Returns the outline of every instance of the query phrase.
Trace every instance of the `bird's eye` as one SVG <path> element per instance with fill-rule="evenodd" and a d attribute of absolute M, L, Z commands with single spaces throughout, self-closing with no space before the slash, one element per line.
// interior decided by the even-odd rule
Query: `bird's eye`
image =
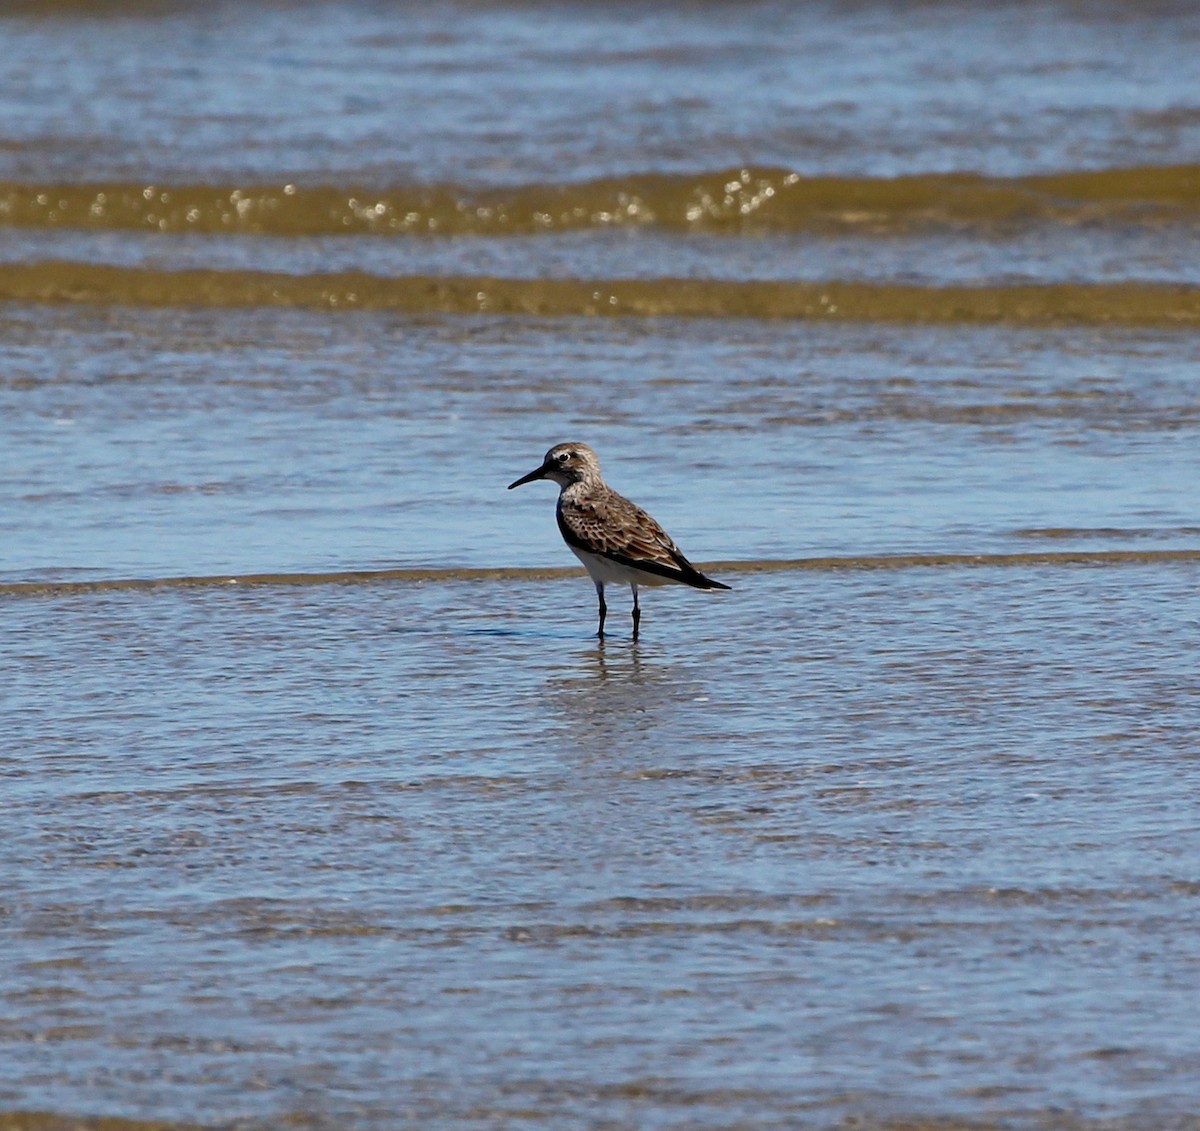
<path fill-rule="evenodd" d="M 556 459 L 561 463 L 565 463 L 569 460 L 571 453 L 563 451 L 557 454 Z"/>

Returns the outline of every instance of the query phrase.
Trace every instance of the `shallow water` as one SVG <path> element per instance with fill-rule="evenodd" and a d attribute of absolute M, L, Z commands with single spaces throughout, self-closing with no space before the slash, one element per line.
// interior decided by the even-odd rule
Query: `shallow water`
<path fill-rule="evenodd" d="M 633 230 L 511 236 L 503 240 L 463 234 L 449 240 L 357 240 L 336 236 L 313 236 L 300 241 L 283 238 L 183 234 L 166 243 L 157 233 L 27 229 L 0 237 L 0 257 L 13 262 L 96 263 L 152 271 L 214 270 L 234 280 L 245 273 L 266 271 L 304 276 L 349 272 L 391 276 L 625 280 L 644 279 L 819 281 L 831 278 L 924 286 L 1089 283 L 1125 284 L 1200 283 L 1200 227 L 1189 224 L 1096 227 L 1033 225 L 1000 238 L 986 232 L 925 231 L 866 240 L 857 235 L 772 233 L 743 240 L 702 233 L 678 234 Z"/>
<path fill-rule="evenodd" d="M 8 5 L 0 20 L 0 362 L 0 768 L 7 834 L 0 842 L 0 1129 L 614 1127 L 1195 1128 L 1197 849 L 1192 773 L 1200 730 L 1199 17 L 1178 3 L 555 4 L 139 3 Z M 504 487 L 568 437 L 594 444 L 612 484 L 646 505 L 732 592 L 646 591 L 641 642 L 630 643 L 627 593 L 610 589 L 609 640 L 595 642 L 595 594 L 555 531 L 551 487 Z"/>
<path fill-rule="evenodd" d="M 590 593 L 583 582 L 322 586 L 237 592 L 162 592 L 6 602 L 8 868 L 3 1008 L 9 1103 L 52 1094 L 65 1109 L 213 1121 L 294 1118 L 312 1124 L 457 1126 L 546 1120 L 702 1125 L 930 1114 L 958 1117 L 1168 1115 L 1191 1112 L 1197 1042 L 1186 988 L 1197 964 L 1194 805 L 1180 782 L 1200 720 L 1195 567 L 980 569 L 728 576 L 736 591 L 711 598 L 673 591 L 648 595 L 643 643 L 589 641 Z"/>
<path fill-rule="evenodd" d="M 169 3 L 91 8 L 9 15 L 2 30 L 10 66 L 6 94 L 11 144 L 4 152 L 0 176 L 95 179 L 153 176 L 210 182 L 224 177 L 318 176 L 332 169 L 427 181 L 457 180 L 465 167 L 484 184 L 584 178 L 618 172 L 672 172 L 753 163 L 792 166 L 799 155 L 809 169 L 858 176 L 969 169 L 1003 175 L 1035 170 L 1173 163 L 1200 143 L 1194 105 L 1200 18 L 1187 4 L 945 3 L 901 11 L 884 4 L 554 5 L 550 9 L 494 3 L 408 6 L 345 2 L 242 6 Z"/>
<path fill-rule="evenodd" d="M 729 559 L 907 552 L 1009 552 L 1037 547 L 1048 531 L 1066 547 L 1197 546 L 1200 406 L 1196 340 L 1176 332 L 785 325 L 746 320 L 617 322 L 488 319 L 416 321 L 387 314 L 315 319 L 295 312 L 138 312 L 52 307 L 10 311 L 3 322 L 6 379 L 0 383 L 1 438 L 20 473 L 4 506 L 0 579 L 210 574 L 427 566 L 527 566 L 568 562 L 552 518 L 553 488 L 534 484 L 510 495 L 504 485 L 536 464 L 551 440 L 587 437 L 605 458 L 609 478 L 660 517 L 691 556 Z"/>
<path fill-rule="evenodd" d="M 887 4 L 581 5 L 436 4 L 412 8 L 349 1 L 219 6 L 165 2 L 91 8 L 15 6 L 0 21 L 0 50 L 14 62 L 0 82 L 8 132 L 0 153 L 0 261 L 10 266 L 0 296 L 74 301 L 82 293 L 70 267 L 99 263 L 151 272 L 139 285 L 120 273 L 82 288 L 102 301 L 147 301 L 157 288 L 185 301 L 245 302 L 245 289 L 265 270 L 313 280 L 347 269 L 367 274 L 352 289 L 371 291 L 370 277 L 520 277 L 617 281 L 627 278 L 877 280 L 993 287 L 1006 282 L 1124 283 L 1138 318 L 1198 320 L 1138 283 L 1195 283 L 1200 137 L 1200 18 L 1188 4 L 934 3 L 902 12 Z M 174 272 L 208 268 L 216 275 L 178 294 Z M 56 272 L 23 281 L 13 268 L 63 260 Z M 728 300 L 712 292 L 711 313 L 735 312 Z M 762 313 L 763 301 L 750 297 L 740 312 Z M 144 232 L 189 238 L 145 242 Z"/>

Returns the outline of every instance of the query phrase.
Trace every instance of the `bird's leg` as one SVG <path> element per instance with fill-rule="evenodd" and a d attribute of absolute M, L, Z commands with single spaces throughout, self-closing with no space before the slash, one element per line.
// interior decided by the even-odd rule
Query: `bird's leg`
<path fill-rule="evenodd" d="M 638 638 L 640 621 L 640 609 L 638 601 L 638 588 L 636 583 L 631 583 L 631 587 L 633 595 L 633 607 L 632 611 L 633 629 L 632 638 L 635 642 Z"/>
<path fill-rule="evenodd" d="M 602 582 L 597 581 L 595 584 L 599 605 L 599 625 L 597 635 L 601 640 L 604 638 L 604 625 L 607 612 L 607 608 L 604 596 L 604 586 Z"/>

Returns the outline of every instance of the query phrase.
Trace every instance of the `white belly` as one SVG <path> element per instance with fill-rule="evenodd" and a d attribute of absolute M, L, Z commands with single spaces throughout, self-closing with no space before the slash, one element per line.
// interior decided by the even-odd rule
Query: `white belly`
<path fill-rule="evenodd" d="M 640 586 L 657 586 L 671 584 L 671 579 L 623 565 L 601 556 L 569 546 L 583 564 L 594 581 L 602 583 L 636 584 Z"/>

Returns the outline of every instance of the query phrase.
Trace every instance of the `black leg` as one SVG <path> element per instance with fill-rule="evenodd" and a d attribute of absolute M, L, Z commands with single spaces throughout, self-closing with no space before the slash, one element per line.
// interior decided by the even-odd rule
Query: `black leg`
<path fill-rule="evenodd" d="M 632 612 L 633 628 L 632 640 L 638 641 L 640 620 L 640 609 L 638 601 L 638 590 L 636 584 L 631 583 L 631 587 L 633 595 L 633 608 Z"/>
<path fill-rule="evenodd" d="M 604 587 L 602 582 L 596 582 L 595 584 L 599 605 L 599 625 L 597 635 L 600 639 L 604 639 L 604 625 L 607 612 L 607 608 L 604 596 Z"/>

